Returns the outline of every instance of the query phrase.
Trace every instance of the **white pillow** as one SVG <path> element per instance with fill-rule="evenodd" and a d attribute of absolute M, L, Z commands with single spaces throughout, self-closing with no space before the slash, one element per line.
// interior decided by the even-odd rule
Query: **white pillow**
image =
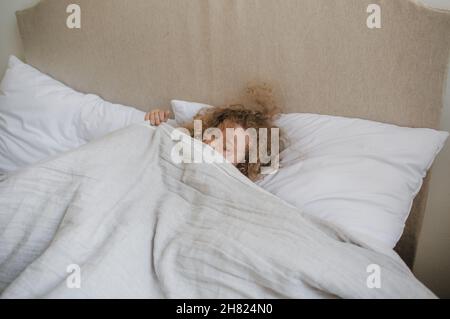
<path fill-rule="evenodd" d="M 192 121 L 193 117 L 203 108 L 209 108 L 212 106 L 205 104 L 199 103 L 189 102 L 178 100 L 171 100 L 171 106 L 174 114 L 175 120 L 178 125 L 182 125 L 188 122 Z"/>
<path fill-rule="evenodd" d="M 289 145 L 280 155 L 281 168 L 277 174 L 267 176 L 258 183 L 261 187 L 301 209 L 306 213 L 329 221 L 358 237 L 373 240 L 393 248 L 400 238 L 414 198 L 420 190 L 424 176 L 447 139 L 448 133 L 430 129 L 408 128 L 365 120 L 321 115 L 296 113 L 282 115 L 276 123 L 286 135 Z M 174 107 L 175 118 L 186 118 L 198 112 L 202 107 L 195 103 L 191 108 L 184 102 L 183 108 Z M 183 114 L 176 113 L 182 108 Z M 176 107 L 179 101 L 173 101 Z"/>
<path fill-rule="evenodd" d="M 37 162 L 48 157 L 77 147 L 93 139 L 136 122 L 144 121 L 145 113 L 133 108 L 110 103 L 93 94 L 82 94 L 70 88 L 11 56 L 9 60 L 8 68 L 0 85 L 0 89 L 3 94 L 0 97 L 0 173 L 14 170 Z"/>

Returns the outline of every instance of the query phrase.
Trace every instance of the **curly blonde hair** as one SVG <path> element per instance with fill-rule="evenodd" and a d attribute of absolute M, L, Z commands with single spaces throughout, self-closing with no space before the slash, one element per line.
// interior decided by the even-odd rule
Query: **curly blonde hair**
<path fill-rule="evenodd" d="M 257 130 L 263 128 L 267 129 L 267 151 L 272 157 L 271 144 L 271 129 L 276 128 L 274 121 L 280 112 L 281 109 L 275 102 L 272 89 L 265 84 L 248 87 L 243 97 L 238 102 L 210 108 L 204 108 L 195 116 L 193 120 L 202 120 L 202 134 L 209 128 L 220 127 L 226 121 L 234 123 L 240 126 L 245 130 L 249 128 L 253 128 Z M 246 159 L 244 163 L 238 163 L 236 166 L 241 172 L 251 180 L 255 181 L 259 179 L 261 175 L 261 168 L 265 166 L 270 166 L 271 162 L 263 164 L 261 163 L 258 152 L 256 163 L 249 163 L 249 155 L 247 150 L 246 155 Z M 194 136 L 194 127 L 193 121 L 183 126 Z M 260 142 L 259 133 L 257 136 L 257 146 Z M 279 139 L 280 150 L 283 142 Z"/>

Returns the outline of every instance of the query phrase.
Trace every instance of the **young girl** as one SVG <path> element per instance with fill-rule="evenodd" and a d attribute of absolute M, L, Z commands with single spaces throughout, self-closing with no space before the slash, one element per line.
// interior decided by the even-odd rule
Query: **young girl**
<path fill-rule="evenodd" d="M 248 88 L 245 95 L 240 103 L 234 103 L 222 106 L 207 108 L 202 109 L 194 118 L 191 122 L 182 124 L 184 128 L 188 129 L 192 137 L 194 137 L 194 120 L 201 121 L 201 127 L 203 142 L 212 146 L 227 158 L 232 158 L 232 163 L 246 176 L 254 182 L 261 177 L 262 169 L 272 165 L 271 159 L 262 161 L 260 147 L 265 146 L 267 153 L 272 158 L 279 154 L 272 154 L 272 137 L 273 129 L 279 130 L 274 124 L 274 119 L 279 113 L 279 108 L 275 103 L 273 97 L 272 90 L 264 86 L 257 86 Z M 169 111 L 156 109 L 146 114 L 145 120 L 156 126 L 168 120 L 170 113 Z M 205 131 L 212 128 L 220 129 L 223 140 L 221 144 L 223 148 L 218 150 L 216 146 L 217 142 L 214 138 L 205 138 Z M 264 139 L 259 133 L 254 139 L 244 132 L 250 129 L 255 129 L 257 133 L 261 132 L 261 129 L 266 129 L 267 134 Z M 241 138 L 245 139 L 245 147 L 239 149 L 237 141 Z M 256 159 L 250 160 L 252 157 L 250 151 L 251 147 L 256 147 Z M 275 141 L 279 146 L 282 142 L 277 134 L 278 140 Z M 277 147 L 278 151 L 281 147 Z"/>

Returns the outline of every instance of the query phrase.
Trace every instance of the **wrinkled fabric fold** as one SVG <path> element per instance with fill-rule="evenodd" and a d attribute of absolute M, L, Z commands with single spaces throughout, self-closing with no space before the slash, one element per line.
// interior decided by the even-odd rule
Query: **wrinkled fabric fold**
<path fill-rule="evenodd" d="M 172 128 L 164 124 L 157 128 L 142 124 L 136 124 L 85 145 L 80 148 L 5 177 L 0 183 L 0 287 L 3 298 L 336 298 L 434 298 L 433 294 L 415 278 L 408 268 L 394 252 L 350 236 L 329 224 L 305 216 L 302 212 L 256 186 L 230 164 L 177 164 L 170 158 L 175 142 L 171 137 Z M 381 288 L 369 288 L 370 265 L 378 265 L 380 272 Z M 73 264 L 80 268 L 80 288 L 73 288 L 71 284 Z M 199 142 L 194 145 L 194 152 L 202 152 L 205 146 Z"/>

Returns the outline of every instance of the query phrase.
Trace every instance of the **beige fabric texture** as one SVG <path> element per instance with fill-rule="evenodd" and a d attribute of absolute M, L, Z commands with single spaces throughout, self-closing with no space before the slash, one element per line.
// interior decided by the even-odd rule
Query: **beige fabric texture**
<path fill-rule="evenodd" d="M 33 8 L 16 13 L 24 45 L 27 62 L 80 91 L 95 93 L 110 101 L 135 106 L 144 110 L 160 107 L 168 107 L 170 99 L 183 99 L 213 104 L 223 104 L 236 98 L 249 83 L 266 82 L 275 89 L 277 99 L 286 112 L 307 112 L 361 118 L 407 126 L 436 128 L 439 122 L 446 72 L 450 49 L 450 13 L 428 9 L 408 0 L 285 0 L 281 1 L 263 0 L 78 0 L 81 10 L 81 29 L 66 28 L 66 8 L 71 0 L 45 0 Z M 426 202 L 427 182 L 416 200 L 403 237 L 396 249 L 408 265 L 412 265 Z M 381 5 L 382 29 L 369 29 L 365 23 L 369 15 L 366 10 L 371 2 Z"/>

